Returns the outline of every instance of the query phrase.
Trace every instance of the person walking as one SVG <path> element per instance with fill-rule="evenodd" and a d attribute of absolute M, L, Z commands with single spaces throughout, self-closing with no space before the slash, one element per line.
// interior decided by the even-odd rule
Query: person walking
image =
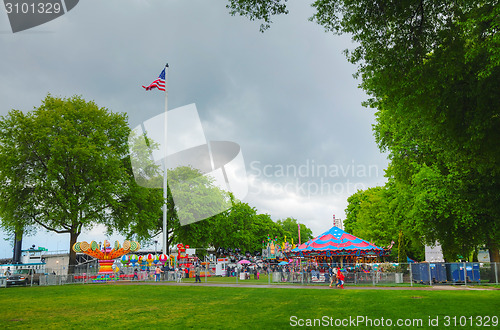
<path fill-rule="evenodd" d="M 161 273 L 163 273 L 163 271 L 158 264 L 155 269 L 155 282 L 159 282 L 160 280 Z"/>
<path fill-rule="evenodd" d="M 168 280 L 168 274 L 169 268 L 167 263 L 165 263 L 161 268 L 163 275 L 162 277 L 161 275 L 161 280 Z"/>
<path fill-rule="evenodd" d="M 136 268 L 134 269 L 133 280 L 137 280 L 139 279 L 138 276 L 138 269 Z"/>
<path fill-rule="evenodd" d="M 200 284 L 201 282 L 201 277 L 200 279 L 201 271 L 200 266 L 198 265 L 196 265 L 195 272 L 195 283 L 199 282 Z"/>
<path fill-rule="evenodd" d="M 338 269 L 337 274 L 337 276 L 338 282 L 336 286 L 342 289 L 344 289 L 344 285 L 343 287 L 345 276 L 344 278 L 344 274 L 340 271 L 342 270 Z"/>
<path fill-rule="evenodd" d="M 175 269 L 175 274 L 176 282 L 179 283 L 182 281 L 182 270 L 177 267 Z"/>
<path fill-rule="evenodd" d="M 333 270 L 332 268 L 330 283 L 329 287 L 332 288 L 333 282 L 337 280 L 337 270 L 334 266 Z"/>

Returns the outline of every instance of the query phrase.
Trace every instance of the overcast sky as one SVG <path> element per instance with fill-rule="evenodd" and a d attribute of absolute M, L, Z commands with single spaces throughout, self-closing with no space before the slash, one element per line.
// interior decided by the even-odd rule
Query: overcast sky
<path fill-rule="evenodd" d="M 115 112 L 127 112 L 131 128 L 164 111 L 164 95 L 157 91 L 146 92 L 141 86 L 151 83 L 159 74 L 166 62 L 170 65 L 168 80 L 169 110 L 195 102 L 207 140 L 224 140 L 239 143 L 244 158 L 249 186 L 248 194 L 244 201 L 276 220 L 292 216 L 310 227 L 316 236 L 332 227 L 332 215 L 345 219 L 346 198 L 358 190 L 383 184 L 387 159 L 379 151 L 373 138 L 374 111 L 360 106 L 367 98 L 352 75 L 357 69 L 347 61 L 341 51 L 354 47 L 348 36 L 336 36 L 326 32 L 315 23 L 307 21 L 313 12 L 308 0 L 289 3 L 289 15 L 274 18 L 271 28 L 263 34 L 259 32 L 259 23 L 229 15 L 225 1 L 84 0 L 65 15 L 45 24 L 22 32 L 12 33 L 6 12 L 0 11 L 0 41 L 2 56 L 0 63 L 0 115 L 5 115 L 12 109 L 31 111 L 49 93 L 56 96 L 68 97 L 77 94 Z M 69 235 L 48 234 L 41 229 L 36 236 L 24 238 L 23 249 L 33 245 L 46 247 L 52 250 L 69 248 Z M 80 235 L 79 240 L 103 240 L 102 228 L 97 227 Z M 0 257 L 12 257 L 11 241 L 0 241 Z M 0 232 L 1 239 L 8 237 Z"/>

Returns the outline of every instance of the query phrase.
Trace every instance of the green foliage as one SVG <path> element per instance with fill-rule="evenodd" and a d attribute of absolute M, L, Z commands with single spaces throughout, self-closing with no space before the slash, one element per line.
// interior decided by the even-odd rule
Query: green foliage
<path fill-rule="evenodd" d="M 387 173 L 391 191 L 390 209 L 397 222 L 407 229 L 404 237 L 421 235 L 427 243 L 438 239 L 449 258 L 457 254 L 469 255 L 474 246 L 487 244 L 492 260 L 499 261 L 500 219 L 500 123 L 498 89 L 500 82 L 500 38 L 498 33 L 500 26 L 500 7 L 497 0 L 477 1 L 363 0 L 359 1 L 341 0 L 316 0 L 312 6 L 317 10 L 311 19 L 335 34 L 348 33 L 357 44 L 356 48 L 345 52 L 350 62 L 359 65 L 357 74 L 362 80 L 361 86 L 371 97 L 364 105 L 377 109 L 374 135 L 382 151 L 389 151 L 391 163 Z M 354 225 L 361 199 L 354 195 L 347 221 L 348 228 Z M 248 5 L 252 5 L 252 1 L 239 1 Z"/>
<path fill-rule="evenodd" d="M 173 242 L 181 242 L 189 245 L 193 247 L 204 248 L 212 247 L 216 249 L 220 248 L 238 248 L 244 252 L 248 251 L 252 253 L 262 249 L 262 241 L 267 242 L 267 237 L 277 237 L 280 242 L 286 237 L 290 243 L 293 237 L 294 243 L 298 243 L 298 220 L 291 218 L 274 222 L 268 214 L 257 214 L 257 210 L 253 207 L 236 199 L 230 194 L 232 206 L 227 210 L 204 220 L 183 226 L 179 224 L 179 220 L 174 220 L 173 227 Z M 303 242 L 312 238 L 312 231 L 301 223 L 301 238 Z"/>
<path fill-rule="evenodd" d="M 225 248 L 238 248 L 243 252 L 248 251 L 252 253 L 261 250 L 263 241 L 267 242 L 267 237 L 278 237 L 279 241 L 284 240 L 285 235 L 290 243 L 293 236 L 295 234 L 294 243 L 298 243 L 297 220 L 290 218 L 274 222 L 268 214 L 258 214 L 255 208 L 243 202 L 236 200 L 231 196 L 232 207 L 227 210 L 205 220 L 185 226 L 180 226 L 174 229 L 176 240 L 194 247 L 204 248 L 213 247 L 216 249 L 220 247 Z M 312 231 L 301 223 L 301 233 L 303 241 L 312 237 Z M 295 233 L 289 232 L 291 227 L 295 228 Z"/>
<path fill-rule="evenodd" d="M 500 84 L 497 53 L 490 50 L 498 43 L 497 31 L 499 22 L 492 17 L 491 12 L 498 12 L 498 6 L 493 6 L 493 2 L 484 2 L 477 6 L 470 6 L 470 2 L 426 2 L 408 1 L 396 6 L 367 12 L 365 6 L 363 10 L 351 4 L 342 9 L 341 32 L 352 32 L 361 45 L 350 56 L 350 60 L 360 64 L 359 72 L 363 79 L 362 87 L 374 97 L 367 104 L 378 109 L 375 135 L 381 149 L 390 151 L 391 167 L 390 173 L 399 187 L 407 192 L 404 200 L 407 204 L 406 215 L 408 224 L 425 237 L 427 243 L 436 240 L 440 241 L 449 257 L 458 253 L 466 255 L 478 244 L 499 240 L 498 224 L 500 192 L 497 185 L 499 174 L 500 102 L 496 95 Z M 389 3 L 380 0 L 376 5 Z"/>
<path fill-rule="evenodd" d="M 375 243 L 380 246 L 388 246 L 394 238 L 396 230 L 395 225 L 388 211 L 388 202 L 384 195 L 385 191 L 382 187 L 368 188 L 363 194 L 363 200 L 360 204 L 356 222 L 352 232 L 355 235 Z"/>
<path fill-rule="evenodd" d="M 271 22 L 271 16 L 281 14 L 287 14 L 286 4 L 287 0 L 229 0 L 229 3 L 226 7 L 230 10 L 230 14 L 234 16 L 234 15 L 247 16 L 251 20 L 262 20 L 265 22 L 260 25 L 260 31 L 263 32 L 270 27 Z"/>
<path fill-rule="evenodd" d="M 291 243 L 293 238 L 293 244 L 298 245 L 299 241 L 299 237 L 298 228 L 299 222 L 293 218 L 289 217 L 282 220 L 277 220 L 277 224 L 282 227 L 283 230 L 288 242 Z M 301 243 L 306 242 L 314 237 L 311 229 L 304 225 L 305 224 L 300 223 L 300 233 Z"/>
<path fill-rule="evenodd" d="M 172 192 L 178 217 L 182 225 L 190 224 L 227 210 L 230 206 L 229 196 L 227 192 L 216 186 L 212 177 L 206 176 L 199 171 L 193 168 L 185 166 L 181 166 L 169 171 L 168 176 L 168 185 Z"/>
<path fill-rule="evenodd" d="M 296 230 L 297 226 L 297 220 L 290 218 L 275 223 L 268 214 L 258 214 L 254 207 L 235 199 L 233 195 L 222 190 L 215 186 L 213 178 L 204 175 L 198 170 L 184 165 L 168 171 L 168 189 L 167 200 L 168 213 L 167 226 L 167 246 L 170 247 L 180 243 L 202 250 L 210 247 L 219 248 L 238 248 L 243 251 L 261 251 L 262 243 L 269 236 L 283 239 L 286 234 L 289 240 L 294 234 L 298 237 Z M 161 189 L 149 188 L 141 191 L 146 198 L 140 200 L 142 206 L 146 206 L 152 217 L 128 226 L 129 237 L 149 238 L 158 235 L 162 232 L 163 220 L 161 205 L 157 203 L 159 197 L 162 193 Z M 132 137 L 130 141 L 132 148 L 132 162 L 141 171 L 135 170 L 136 178 L 142 185 L 156 187 L 162 180 L 160 168 L 148 160 L 150 156 L 143 151 L 147 149 L 142 139 Z M 301 233 L 304 240 L 312 237 L 312 231 L 301 223 Z M 203 214 L 211 215 L 199 221 L 192 220 L 203 218 Z M 147 200 L 147 196 L 156 196 Z M 185 221 L 179 221 L 182 216 Z M 172 187 L 175 195 L 173 199 Z M 296 231 L 291 231 L 292 226 Z"/>
<path fill-rule="evenodd" d="M 178 243 L 186 244 L 193 247 L 206 248 L 211 244 L 212 231 L 214 223 L 214 217 L 204 218 L 206 214 L 213 215 L 229 207 L 229 197 L 227 193 L 214 185 L 214 179 L 204 175 L 197 169 L 187 166 L 180 166 L 168 170 L 167 211 L 167 221 L 166 225 L 167 235 L 167 253 L 171 252 L 170 247 Z M 145 188 L 150 195 L 154 195 L 161 200 L 160 204 L 150 204 L 148 209 L 152 216 L 151 221 L 138 224 L 134 227 L 129 228 L 129 236 L 135 236 L 144 231 L 147 238 L 159 235 L 163 230 L 163 189 L 151 188 Z M 136 164 L 140 164 L 141 171 L 136 171 L 136 179 L 144 185 L 153 187 L 162 185 L 163 178 L 159 168 L 155 168 L 154 164 L 148 164 L 149 155 L 141 155 L 145 158 L 137 159 Z M 146 176 L 144 169 L 150 171 Z M 175 199 L 172 192 L 174 186 Z M 138 150 L 142 148 L 136 146 Z"/>
<path fill-rule="evenodd" d="M 361 204 L 363 200 L 364 200 L 366 196 L 362 190 L 359 190 L 354 194 L 347 198 L 348 205 L 345 211 L 346 218 L 343 222 L 344 228 L 346 232 L 353 233 L 358 218 L 358 214 L 361 208 Z"/>
<path fill-rule="evenodd" d="M 413 259 L 422 260 L 424 249 L 420 236 L 420 232 L 415 228 L 409 225 L 406 217 L 402 218 L 398 216 L 398 201 L 396 199 L 398 192 L 388 186 L 382 187 L 375 187 L 362 191 L 360 190 L 348 198 L 349 203 L 346 210 L 349 228 L 345 227 L 346 231 L 371 242 L 381 247 L 386 247 L 390 245 L 394 242 L 391 255 L 392 259 L 397 260 L 402 258 L 402 262 L 406 262 L 406 258 L 407 252 Z M 400 240 L 400 232 L 405 238 L 402 245 L 399 244 Z"/>
<path fill-rule="evenodd" d="M 241 201 L 233 200 L 231 209 L 216 218 L 215 231 L 213 237 L 214 240 L 213 247 L 238 248 L 244 251 L 251 251 L 249 252 L 260 251 L 261 247 L 261 243 L 268 233 L 267 231 L 271 231 L 275 232 L 277 229 L 275 224 L 268 215 L 257 215 L 256 209 Z"/>
<path fill-rule="evenodd" d="M 0 125 L 0 213 L 3 227 L 24 231 L 41 227 L 57 233 L 69 233 L 71 246 L 84 228 L 90 228 L 97 224 L 104 224 L 110 232 L 117 228 L 124 229 L 133 223 L 139 223 L 152 216 L 148 210 L 153 202 L 149 193 L 136 185 L 133 179 L 128 158 L 128 149 L 127 140 L 129 132 L 126 115 L 113 113 L 104 108 L 100 108 L 93 102 L 88 102 L 77 96 L 65 99 L 48 95 L 43 101 L 41 106 L 26 114 L 16 110 L 10 111 L 8 115 L 1 118 Z M 70 255 L 70 265 L 75 264 L 75 255 L 73 250 Z"/>

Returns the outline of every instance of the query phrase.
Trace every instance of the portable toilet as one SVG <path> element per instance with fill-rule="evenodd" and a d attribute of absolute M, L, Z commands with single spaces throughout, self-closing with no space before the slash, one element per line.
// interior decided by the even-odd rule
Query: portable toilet
<path fill-rule="evenodd" d="M 446 266 L 447 277 L 448 281 L 450 281 L 454 283 L 460 282 L 464 282 L 463 263 L 447 263 Z"/>
<path fill-rule="evenodd" d="M 467 282 L 475 282 L 480 283 L 480 272 L 479 267 L 480 267 L 479 263 L 467 263 L 465 264 L 467 277 Z"/>
<path fill-rule="evenodd" d="M 444 263 L 430 263 L 429 265 L 431 273 L 431 276 L 433 283 L 443 283 L 447 282 L 447 276 L 446 267 Z"/>
<path fill-rule="evenodd" d="M 445 265 L 446 267 L 448 280 L 454 283 L 458 282 L 463 283 L 465 282 L 465 274 L 467 274 L 467 282 L 475 282 L 480 283 L 479 263 L 450 263 Z M 465 270 L 464 268 L 465 265 Z"/>
<path fill-rule="evenodd" d="M 429 264 L 427 263 L 413 263 L 412 265 L 411 263 L 412 278 L 413 282 L 418 283 L 425 283 L 429 284 L 430 283 L 429 278 Z"/>

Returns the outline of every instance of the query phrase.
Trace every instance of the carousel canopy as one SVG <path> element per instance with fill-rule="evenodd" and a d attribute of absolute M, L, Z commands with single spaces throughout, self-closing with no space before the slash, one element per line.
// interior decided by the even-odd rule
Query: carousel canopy
<path fill-rule="evenodd" d="M 372 255 L 379 256 L 384 254 L 384 249 L 348 233 L 335 226 L 329 230 L 306 243 L 304 243 L 287 253 L 286 253 L 288 257 L 298 256 L 302 257 L 313 256 L 361 256 Z"/>

